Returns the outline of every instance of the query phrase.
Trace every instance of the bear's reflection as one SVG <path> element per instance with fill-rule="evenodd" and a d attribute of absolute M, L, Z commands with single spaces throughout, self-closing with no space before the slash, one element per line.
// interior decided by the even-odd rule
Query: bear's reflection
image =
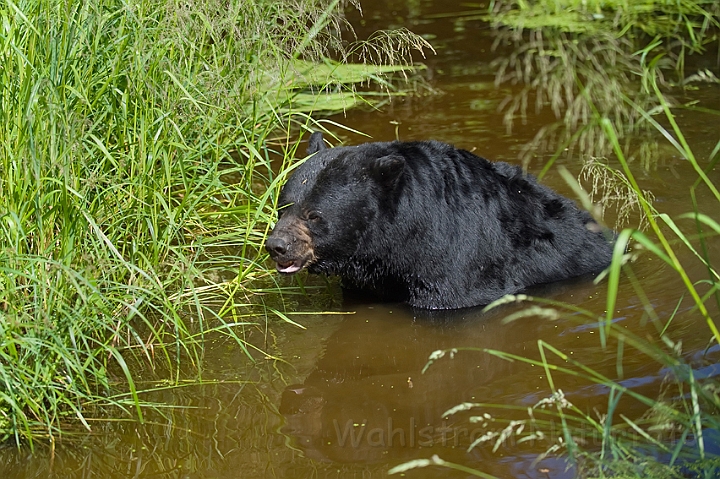
<path fill-rule="evenodd" d="M 464 310 L 419 318 L 408 308 L 395 305 L 360 305 L 356 314 L 344 320 L 339 330 L 328 339 L 323 356 L 303 384 L 288 386 L 282 396 L 280 411 L 286 419 L 285 433 L 293 436 L 307 457 L 319 460 L 343 462 L 370 462 L 429 456 L 432 452 L 447 458 L 463 452 L 479 433 L 461 416 L 441 417 L 447 410 L 464 401 L 501 403 L 515 399 L 527 389 L 516 385 L 523 378 L 511 378 L 526 369 L 488 354 L 463 351 L 438 361 L 422 373 L 430 354 L 437 350 L 462 347 L 489 348 L 523 353 L 535 348 L 542 321 L 535 319 L 503 324 L 501 320 L 507 313 L 484 314 L 479 310 Z M 425 449 L 420 456 L 417 448 Z"/>

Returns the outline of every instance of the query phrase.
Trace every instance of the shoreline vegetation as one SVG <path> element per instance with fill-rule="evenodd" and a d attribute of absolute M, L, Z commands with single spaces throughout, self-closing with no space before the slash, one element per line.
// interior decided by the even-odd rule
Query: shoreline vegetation
<path fill-rule="evenodd" d="M 379 32 L 366 41 L 346 41 L 352 31 L 342 12 L 356 3 L 336 0 L 185 1 L 155 0 L 131 3 L 113 0 L 82 2 L 35 0 L 19 3 L 8 0 L 0 8 L 0 326 L 0 440 L 32 445 L 37 438 L 52 442 L 65 430 L 91 427 L 90 421 L 102 412 L 143 422 L 143 409 L 154 406 L 142 401 L 139 375 L 173 387 L 185 380 L 202 382 L 203 339 L 214 333 L 233 338 L 251 360 L 261 352 L 243 339 L 243 329 L 257 327 L 258 318 L 275 315 L 289 322 L 291 318 L 255 299 L 272 280 L 259 250 L 272 222 L 273 191 L 281 179 L 276 164 L 286 171 L 300 143 L 287 140 L 314 125 L 310 112 L 337 111 L 377 100 L 377 84 L 384 98 L 404 93 L 403 78 L 414 73 L 410 52 L 433 50 L 424 40 L 406 31 Z"/>

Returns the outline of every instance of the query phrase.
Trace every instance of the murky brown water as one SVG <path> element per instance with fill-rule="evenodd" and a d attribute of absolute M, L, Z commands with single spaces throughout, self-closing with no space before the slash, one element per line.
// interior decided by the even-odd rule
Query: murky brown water
<path fill-rule="evenodd" d="M 265 337 L 254 338 L 284 362 L 260 359 L 250 365 L 241 349 L 230 342 L 219 341 L 209 347 L 204 377 L 218 384 L 159 393 L 153 399 L 183 407 L 154 418 L 151 424 L 141 427 L 133 423 L 97 425 L 93 435 L 70 438 L 51 451 L 43 446 L 34 453 L 6 448 L 0 456 L 0 478 L 58 477 L 283 478 L 384 478 L 389 468 L 408 460 L 437 456 L 502 477 L 560 478 L 574 477 L 563 461 L 551 457 L 533 463 L 550 442 L 515 444 L 511 441 L 494 453 L 488 445 L 467 451 L 468 445 L 485 431 L 461 414 L 443 418 L 443 413 L 459 403 L 472 402 L 528 407 L 551 395 L 544 369 L 478 352 L 460 351 L 452 358 L 444 357 L 422 374 L 429 355 L 438 349 L 472 347 L 493 349 L 539 359 L 538 340 L 542 340 L 602 374 L 655 398 L 665 374 L 659 365 L 631 348 L 624 348 L 622 361 L 617 360 L 617 342 L 601 349 L 598 328 L 573 315 L 552 321 L 531 316 L 506 324 L 501 319 L 520 308 L 514 304 L 486 314 L 476 309 L 423 318 L 402 305 L 346 301 L 339 309 L 355 314 L 302 317 L 305 331 L 286 324 L 272 324 Z M 380 141 L 430 138 L 448 141 L 488 158 L 516 162 L 521 149 L 541 127 L 555 120 L 548 110 L 534 114 L 508 132 L 496 107 L 512 90 L 510 86 L 495 87 L 491 61 L 508 52 L 491 50 L 492 32 L 480 22 L 463 22 L 437 14 L 467 10 L 459 0 L 399 2 L 363 1 L 364 18 L 351 17 L 360 32 L 402 26 L 430 36 L 439 53 L 428 58 L 432 85 L 443 94 L 399 100 L 377 112 L 354 111 L 335 119 Z M 692 210 L 688 189 L 696 177 L 691 167 L 670 150 L 661 149 L 656 168 L 645 171 L 638 163 L 635 172 L 643 188 L 654 191 L 659 209 L 672 215 Z M 632 267 L 657 315 L 664 322 L 672 315 L 684 290 L 680 279 L 662 262 L 644 256 Z M 682 340 L 683 355 L 715 375 L 718 347 L 702 355 L 710 336 L 706 323 L 683 301 L 673 324 L 673 339 Z M 627 277 L 622 279 L 615 323 L 655 343 L 658 327 L 649 320 Z M 604 286 L 595 286 L 589 281 L 571 281 L 532 292 L 603 314 L 605 303 Z M 590 382 L 586 376 L 553 375 L 553 380 L 571 402 L 590 414 L 607 409 L 607 389 Z M 685 112 L 679 120 L 699 158 L 706 158 L 718 139 L 716 117 Z M 695 95 L 707 107 L 720 107 L 720 86 L 701 85 Z M 408 477 L 464 477 L 468 475 L 435 467 L 407 472 Z M 678 250 L 693 279 L 702 279 L 708 273 L 683 249 Z M 620 411 L 636 418 L 645 408 L 627 397 L 620 402 Z M 567 195 L 573 194 L 553 169 L 543 181 Z M 490 410 L 494 418 L 527 419 L 525 410 L 500 410 Z M 698 199 L 702 209 L 718 218 L 717 206 L 701 191 Z M 580 168 L 578 158 L 570 154 L 557 160 L 576 174 Z M 531 160 L 529 170 L 537 173 L 551 153 L 541 153 Z M 338 134 L 351 143 L 365 140 L 338 130 Z M 720 249 L 716 241 L 709 254 L 717 259 Z M 720 185 L 718 168 L 709 174 Z"/>

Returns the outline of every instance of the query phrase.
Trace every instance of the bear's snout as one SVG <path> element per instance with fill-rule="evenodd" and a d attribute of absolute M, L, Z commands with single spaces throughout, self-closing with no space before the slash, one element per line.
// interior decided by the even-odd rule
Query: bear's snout
<path fill-rule="evenodd" d="M 296 220 L 288 222 L 281 220 L 271 234 L 266 240 L 265 247 L 270 255 L 271 259 L 277 263 L 277 270 L 282 273 L 291 274 L 299 271 L 313 261 L 315 257 L 310 234 L 306 226 Z"/>
<path fill-rule="evenodd" d="M 270 254 L 272 258 L 279 257 L 285 255 L 289 247 L 290 241 L 289 237 L 279 235 L 275 236 L 273 235 L 268 238 L 265 245 L 266 249 Z"/>

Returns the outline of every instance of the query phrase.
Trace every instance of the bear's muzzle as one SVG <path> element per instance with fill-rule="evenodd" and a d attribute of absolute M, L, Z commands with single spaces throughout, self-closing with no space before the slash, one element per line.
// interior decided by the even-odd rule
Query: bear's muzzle
<path fill-rule="evenodd" d="M 277 263 L 277 269 L 280 273 L 289 274 L 296 273 L 312 262 L 315 258 L 311 235 L 306 225 L 297 217 L 287 219 L 283 216 L 278 223 L 271 234 L 266 240 L 265 247 L 270 255 L 271 259 Z"/>

